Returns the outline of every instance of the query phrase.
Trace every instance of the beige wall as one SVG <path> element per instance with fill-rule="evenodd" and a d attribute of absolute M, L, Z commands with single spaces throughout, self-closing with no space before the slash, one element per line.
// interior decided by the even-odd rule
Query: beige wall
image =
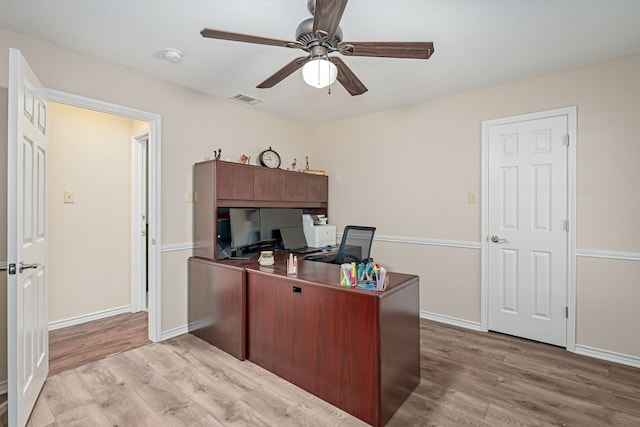
<path fill-rule="evenodd" d="M 49 239 L 49 323 L 128 306 L 131 302 L 131 137 L 136 131 L 145 128 L 147 124 L 116 116 L 77 108 L 57 103 L 49 103 L 49 195 L 48 199 Z M 64 203 L 63 197 L 64 191 L 72 191 L 75 199 L 73 204 Z"/>
<path fill-rule="evenodd" d="M 640 301 L 640 261 L 602 259 L 579 257 L 577 264 L 578 292 L 578 319 L 577 331 L 580 344 L 597 349 L 607 349 L 625 355 L 639 356 L 639 340 L 638 325 L 640 325 L 640 311 L 637 306 Z"/>
<path fill-rule="evenodd" d="M 467 203 L 467 192 L 481 192 L 481 121 L 574 105 L 578 111 L 577 184 L 577 249 L 640 253 L 640 198 L 637 186 L 640 181 L 640 142 L 640 54 L 588 66 L 449 97 L 431 102 L 338 122 L 316 129 L 312 157 L 319 167 L 328 170 L 330 189 L 329 220 L 340 228 L 349 223 L 377 225 L 377 235 L 480 243 L 481 228 L 480 204 Z M 640 357 L 640 339 L 636 325 L 640 324 L 640 311 L 637 307 L 640 278 L 637 261 L 621 261 L 579 257 L 578 269 L 577 343 L 609 351 Z M 421 310 L 465 321 L 480 322 L 480 250 L 421 246 L 412 243 L 375 243 L 372 255 L 382 262 L 392 262 L 394 270 L 415 272 L 421 276 Z M 598 280 L 591 272 L 607 271 Z"/>

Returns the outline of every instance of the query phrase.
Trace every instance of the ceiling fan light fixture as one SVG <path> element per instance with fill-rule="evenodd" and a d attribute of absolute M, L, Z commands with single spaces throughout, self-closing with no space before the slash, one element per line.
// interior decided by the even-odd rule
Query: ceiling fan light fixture
<path fill-rule="evenodd" d="M 337 66 L 326 57 L 320 57 L 318 58 L 314 58 L 309 61 L 303 66 L 302 71 L 303 80 L 309 85 L 316 88 L 324 88 L 333 84 L 337 77 Z"/>

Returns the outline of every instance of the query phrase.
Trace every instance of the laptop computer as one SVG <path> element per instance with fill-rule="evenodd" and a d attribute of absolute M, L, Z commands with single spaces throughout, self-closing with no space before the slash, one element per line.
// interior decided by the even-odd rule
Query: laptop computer
<path fill-rule="evenodd" d="M 303 229 L 300 227 L 294 227 L 290 228 L 284 228 L 280 229 L 280 233 L 282 240 L 284 251 L 296 253 L 309 253 L 322 251 L 321 249 L 308 247 L 307 244 Z"/>

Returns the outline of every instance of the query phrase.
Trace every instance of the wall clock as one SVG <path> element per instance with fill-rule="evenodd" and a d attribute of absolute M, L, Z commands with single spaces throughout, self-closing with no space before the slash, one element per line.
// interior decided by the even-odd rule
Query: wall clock
<path fill-rule="evenodd" d="M 274 151 L 270 146 L 268 149 L 261 152 L 258 157 L 259 163 L 263 166 L 270 168 L 279 168 L 281 163 L 281 159 L 278 153 Z"/>

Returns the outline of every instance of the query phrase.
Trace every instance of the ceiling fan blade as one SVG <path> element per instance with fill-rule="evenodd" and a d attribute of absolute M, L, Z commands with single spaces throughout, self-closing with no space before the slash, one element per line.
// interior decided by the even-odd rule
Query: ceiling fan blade
<path fill-rule="evenodd" d="M 343 54 L 349 56 L 383 57 L 398 58 L 429 59 L 435 50 L 432 42 L 342 42 L 337 46 Z M 353 46 L 353 49 L 348 49 L 348 46 Z"/>
<path fill-rule="evenodd" d="M 347 65 L 338 57 L 331 57 L 331 61 L 335 63 L 337 67 L 337 79 L 348 92 L 353 96 L 361 95 L 369 90 L 365 86 Z"/>
<path fill-rule="evenodd" d="M 255 36 L 251 35 L 207 28 L 206 28 L 201 31 L 201 35 L 206 38 L 209 38 L 225 40 L 242 42 L 266 45 L 285 47 L 294 47 L 303 46 L 300 42 L 270 38 Z"/>
<path fill-rule="evenodd" d="M 305 62 L 306 57 L 298 57 L 293 60 L 277 71 L 260 84 L 255 87 L 259 88 L 271 88 L 297 70 L 303 66 Z"/>
<path fill-rule="evenodd" d="M 348 0 L 316 0 L 315 5 L 313 24 L 313 33 L 316 34 L 319 30 L 327 33 L 327 40 L 331 41 L 334 37 L 340 21 L 344 12 Z"/>

